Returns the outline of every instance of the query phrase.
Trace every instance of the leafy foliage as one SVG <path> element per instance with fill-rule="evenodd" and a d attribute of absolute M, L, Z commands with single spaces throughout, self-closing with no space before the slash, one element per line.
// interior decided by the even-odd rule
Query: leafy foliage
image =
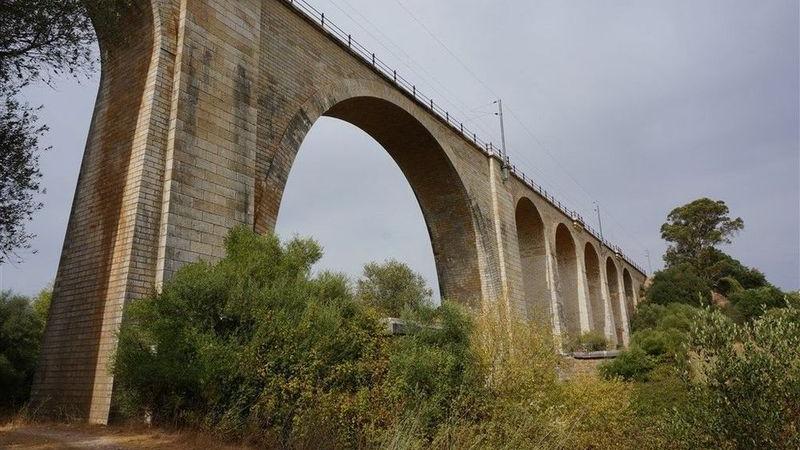
<path fill-rule="evenodd" d="M 613 361 L 602 366 L 601 371 L 605 377 L 635 381 L 633 403 L 639 418 L 653 423 L 649 440 L 668 439 L 670 449 L 711 449 L 796 448 L 800 442 L 800 322 L 800 312 L 791 306 L 771 309 L 761 316 L 739 326 L 720 311 L 696 309 L 686 305 L 674 304 L 668 306 L 643 304 L 633 321 L 634 332 L 630 349 Z M 768 288 L 760 288 L 760 294 L 769 296 Z"/>
<path fill-rule="evenodd" d="M 723 280 L 735 280 L 738 285 L 745 289 L 753 289 L 767 286 L 769 285 L 764 274 L 756 269 L 746 267 L 739 261 L 721 252 L 717 251 L 707 267 L 703 268 L 704 276 L 712 282 L 717 290 L 726 295 L 732 292 L 730 289 L 726 290 L 720 285 Z"/>
<path fill-rule="evenodd" d="M 403 302 L 407 289 L 397 289 L 398 297 L 374 303 L 355 298 L 343 277 L 331 274 L 311 275 L 310 266 L 320 257 L 319 247 L 311 241 L 295 240 L 285 243 L 238 228 L 227 239 L 227 256 L 217 264 L 198 263 L 184 267 L 164 286 L 163 293 L 132 303 L 124 322 L 114 369 L 121 412 L 138 417 L 149 411 L 157 423 L 183 424 L 210 429 L 219 434 L 251 440 L 265 447 L 302 448 L 612 448 L 634 444 L 649 428 L 635 419 L 630 387 L 616 380 L 582 379 L 559 381 L 559 358 L 551 337 L 524 323 L 502 321 L 490 313 L 468 315 L 451 304 L 436 308 L 424 304 Z M 381 335 L 380 305 L 403 305 L 402 318 L 412 325 L 409 335 L 389 337 Z M 415 287 L 417 276 L 401 278 Z"/>
<path fill-rule="evenodd" d="M 647 290 L 646 295 L 649 302 L 661 305 L 667 305 L 671 303 L 681 303 L 698 306 L 711 304 L 711 289 L 706 280 L 700 275 L 695 267 L 688 263 L 684 263 L 658 272 L 654 275 L 651 286 Z"/>
<path fill-rule="evenodd" d="M 788 300 L 786 295 L 778 289 L 771 286 L 754 289 L 749 289 L 733 293 L 729 299 L 734 308 L 733 315 L 738 321 L 749 321 L 761 316 L 768 310 L 776 308 L 783 308 L 788 306 Z"/>
<path fill-rule="evenodd" d="M 662 238 L 671 244 L 663 258 L 669 267 L 677 266 L 681 264 L 688 263 L 698 268 L 706 266 L 704 261 L 717 245 L 731 242 L 731 237 L 743 228 L 744 224 L 741 218 L 732 219 L 728 216 L 729 210 L 724 201 L 716 201 L 706 198 L 701 198 L 690 203 L 676 208 L 669 213 L 667 221 L 661 228 Z"/>
<path fill-rule="evenodd" d="M 15 250 L 28 248 L 32 235 L 26 231 L 25 225 L 42 205 L 34 197 L 43 191 L 38 183 L 41 177 L 37 157 L 41 152 L 38 141 L 48 128 L 37 124 L 36 109 L 22 103 L 17 99 L 20 88 L 36 81 L 51 82 L 52 76 L 64 73 L 89 73 L 93 68 L 92 45 L 95 39 L 84 1 L 79 0 L 12 0 L 2 2 L 0 9 L 0 150 L 0 242 L 0 264 L 14 255 Z"/>
<path fill-rule="evenodd" d="M 650 380 L 651 372 L 660 366 L 680 364 L 686 360 L 685 345 L 690 341 L 692 328 L 698 319 L 706 313 L 705 311 L 685 304 L 673 303 L 666 306 L 646 303 L 641 305 L 632 319 L 631 326 L 633 332 L 629 349 L 625 351 L 617 358 L 603 365 L 601 371 L 606 378 L 619 377 L 626 380 L 645 381 Z"/>
<path fill-rule="evenodd" d="M 393 260 L 382 263 L 369 263 L 364 266 L 362 278 L 357 281 L 356 296 L 358 300 L 376 309 L 379 313 L 389 317 L 399 317 L 407 310 L 418 310 L 432 305 L 432 292 L 426 285 L 424 278 L 420 275 L 413 272 L 407 265 Z"/>
<path fill-rule="evenodd" d="M 0 295 L 0 387 L 0 406 L 17 406 L 28 399 L 39 352 L 40 343 L 46 319 L 49 299 L 49 291 L 44 291 L 33 301 L 26 297 L 13 294 L 4 290 Z"/>
<path fill-rule="evenodd" d="M 15 250 L 29 248 L 32 235 L 26 231 L 25 225 L 32 217 L 33 213 L 40 209 L 42 204 L 35 199 L 35 195 L 43 192 L 40 183 L 41 174 L 38 166 L 39 137 L 46 131 L 46 127 L 37 125 L 37 118 L 34 110 L 26 105 L 22 105 L 0 88 L 0 154 L 0 264 L 14 255 Z"/>
<path fill-rule="evenodd" d="M 720 313 L 711 314 L 697 325 L 690 348 L 693 360 L 688 377 L 693 381 L 690 401 L 685 408 L 676 409 L 670 423 L 673 430 L 687 448 L 752 449 L 757 448 L 792 449 L 800 447 L 800 311 L 793 309 L 778 309 L 751 323 L 740 326 L 734 325 Z"/>
<path fill-rule="evenodd" d="M 448 415 L 469 374 L 469 326 L 465 316 L 453 308 L 422 311 L 415 316 L 428 322 L 415 333 L 390 342 L 382 334 L 378 311 L 355 299 L 344 276 L 326 273 L 311 277 L 311 267 L 322 254 L 314 241 L 296 239 L 283 244 L 275 237 L 261 237 L 241 228 L 233 231 L 226 241 L 227 256 L 217 264 L 197 263 L 182 268 L 159 294 L 131 304 L 120 337 L 115 369 L 123 414 L 139 416 L 149 410 L 156 421 L 201 426 L 229 436 L 251 438 L 270 446 L 349 447 L 374 439 L 369 431 L 403 419 L 405 410 L 423 416 L 424 430 Z M 390 304 L 401 304 L 400 298 L 385 298 Z"/>
<path fill-rule="evenodd" d="M 200 425 L 234 436 L 252 435 L 269 442 L 287 444 L 296 436 L 295 427 L 300 418 L 345 422 L 348 410 L 330 411 L 334 416 L 316 413 L 315 407 L 357 405 L 361 388 L 372 383 L 374 357 L 380 350 L 379 323 L 353 302 L 345 278 L 328 273 L 311 278 L 310 267 L 321 257 L 321 249 L 311 240 L 294 240 L 282 245 L 275 237 L 260 237 L 238 228 L 226 239 L 227 257 L 217 264 L 198 263 L 183 267 L 165 287 L 162 293 L 131 304 L 122 332 L 114 370 L 123 396 L 123 410 L 129 414 L 141 414 L 150 410 L 158 422 Z"/>
<path fill-rule="evenodd" d="M 95 34 L 86 9 L 86 2 L 79 0 L 4 0 L 0 13 L 0 82 L 4 85 L 13 84 L 25 84 L 41 79 L 49 81 L 52 75 L 83 73 L 91 71 L 94 65 L 94 59 L 92 47 L 95 41 Z"/>
<path fill-rule="evenodd" d="M 569 346 L 572 352 L 591 352 L 608 350 L 609 344 L 606 338 L 602 333 L 594 331 L 588 331 L 590 332 L 583 333 L 574 340 Z"/>
<path fill-rule="evenodd" d="M 628 350 L 623 352 L 616 358 L 610 362 L 601 365 L 599 369 L 601 374 L 608 379 L 613 379 L 618 378 L 629 381 L 648 381 L 650 372 L 657 366 L 657 360 L 640 347 L 633 346 Z"/>

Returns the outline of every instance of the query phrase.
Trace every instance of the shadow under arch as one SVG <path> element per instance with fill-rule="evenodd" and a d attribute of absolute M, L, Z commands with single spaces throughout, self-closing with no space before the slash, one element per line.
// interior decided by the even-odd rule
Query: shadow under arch
<path fill-rule="evenodd" d="M 547 266 L 546 237 L 543 219 L 532 201 L 523 197 L 518 201 L 515 212 L 515 218 L 524 300 L 528 320 L 538 325 L 550 328 L 552 319 L 550 295 L 547 283 Z"/>
<path fill-rule="evenodd" d="M 279 138 L 277 147 L 257 155 L 257 179 L 255 205 L 255 231 L 263 233 L 274 229 L 289 174 L 305 137 L 316 121 L 323 116 L 335 118 L 356 126 L 377 141 L 398 165 L 413 191 L 425 220 L 434 255 L 442 299 L 477 306 L 482 299 L 482 281 L 479 266 L 477 239 L 469 196 L 449 154 L 424 124 L 410 112 L 412 102 L 381 84 L 364 80 L 347 80 L 318 92 L 292 114 Z"/>
<path fill-rule="evenodd" d="M 611 257 L 606 258 L 606 271 L 610 302 L 614 321 L 615 335 L 618 345 L 621 345 L 624 341 L 624 334 L 623 319 L 620 304 L 620 296 L 619 273 L 615 263 Z"/>
<path fill-rule="evenodd" d="M 584 255 L 584 259 L 587 281 L 588 292 L 587 293 L 591 310 L 592 330 L 605 335 L 606 327 L 606 321 L 605 308 L 602 290 L 600 259 L 597 252 L 592 244 L 587 242 L 585 246 Z"/>
<path fill-rule="evenodd" d="M 566 333 L 569 338 L 577 338 L 581 335 L 580 312 L 578 289 L 578 270 L 577 251 L 575 241 L 568 227 L 562 223 L 558 223 L 556 230 L 556 255 L 558 270 L 557 285 L 563 312 L 562 316 Z"/>

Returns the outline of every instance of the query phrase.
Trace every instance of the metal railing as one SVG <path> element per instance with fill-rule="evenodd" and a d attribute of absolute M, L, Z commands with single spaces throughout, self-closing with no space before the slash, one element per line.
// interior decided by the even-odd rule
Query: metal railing
<path fill-rule="evenodd" d="M 481 139 L 476 132 L 465 126 L 463 121 L 459 121 L 446 109 L 436 103 L 434 99 L 421 92 L 414 83 L 406 79 L 371 51 L 357 41 L 348 33 L 327 18 L 324 12 L 320 11 L 304 0 L 281 0 L 322 30 L 321 31 L 336 41 L 387 81 L 393 84 L 438 119 L 448 126 L 465 140 L 488 156 L 496 158 L 502 162 L 503 158 L 492 142 Z M 557 209 L 580 225 L 600 242 L 642 273 L 648 274 L 643 268 L 622 252 L 619 247 L 604 239 L 593 228 L 589 226 L 582 216 L 562 203 L 540 185 L 536 183 L 512 164 L 509 168 L 512 174 Z"/>

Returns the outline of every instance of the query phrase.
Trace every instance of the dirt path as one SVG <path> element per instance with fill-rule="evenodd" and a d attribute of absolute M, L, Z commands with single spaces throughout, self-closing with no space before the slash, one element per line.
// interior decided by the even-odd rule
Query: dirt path
<path fill-rule="evenodd" d="M 176 449 L 180 450 L 201 449 L 215 449 L 244 450 L 248 447 L 227 445 L 209 436 L 193 433 L 166 432 L 154 429 L 122 427 L 105 427 L 81 425 L 47 424 L 23 425 L 10 424 L 0 426 L 0 449 L 18 450 L 85 449 L 103 450 L 154 449 Z"/>

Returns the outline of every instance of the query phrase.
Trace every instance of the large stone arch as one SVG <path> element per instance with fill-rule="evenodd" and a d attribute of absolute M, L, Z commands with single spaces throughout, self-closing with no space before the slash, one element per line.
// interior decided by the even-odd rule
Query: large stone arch
<path fill-rule="evenodd" d="M 564 325 L 562 329 L 566 334 L 568 338 L 575 338 L 580 335 L 581 331 L 579 288 L 579 279 L 577 250 L 575 240 L 567 225 L 560 223 L 556 226 L 555 239 L 557 270 L 557 291 L 562 312 L 561 317 Z"/>
<path fill-rule="evenodd" d="M 533 202 L 527 198 L 523 198 L 518 201 L 515 211 L 515 221 L 525 307 L 527 314 L 528 320 L 541 326 L 550 327 L 552 323 L 551 300 L 547 282 L 547 259 L 545 227 L 542 217 Z"/>
<path fill-rule="evenodd" d="M 305 137 L 316 121 L 323 116 L 335 118 L 354 125 L 375 139 L 395 161 L 412 188 L 426 222 L 433 249 L 442 298 L 446 300 L 476 305 L 481 301 L 481 278 L 476 241 L 469 196 L 447 150 L 424 124 L 413 115 L 409 100 L 381 83 L 368 80 L 352 79 L 338 82 L 320 89 L 298 108 L 287 112 L 290 118 L 286 127 L 277 133 L 277 146 L 259 153 L 256 159 L 265 158 L 263 171 L 256 174 L 255 229 L 259 232 L 271 231 L 276 223 L 285 187 L 295 159 Z"/>
<path fill-rule="evenodd" d="M 591 329 L 604 335 L 606 330 L 606 322 L 605 305 L 602 286 L 602 281 L 600 261 L 599 255 L 592 244 L 587 242 L 584 249 L 584 260 L 587 283 L 587 294 L 591 311 Z"/>
<path fill-rule="evenodd" d="M 624 267 L 623 272 L 623 285 L 624 291 L 626 312 L 629 320 L 632 317 L 635 309 L 635 294 L 633 282 L 632 277 L 628 269 Z"/>
<path fill-rule="evenodd" d="M 624 331 L 623 316 L 620 304 L 621 289 L 619 279 L 619 272 L 615 263 L 612 257 L 606 258 L 606 275 L 609 293 L 609 298 L 611 306 L 616 340 L 618 344 L 624 343 Z"/>

